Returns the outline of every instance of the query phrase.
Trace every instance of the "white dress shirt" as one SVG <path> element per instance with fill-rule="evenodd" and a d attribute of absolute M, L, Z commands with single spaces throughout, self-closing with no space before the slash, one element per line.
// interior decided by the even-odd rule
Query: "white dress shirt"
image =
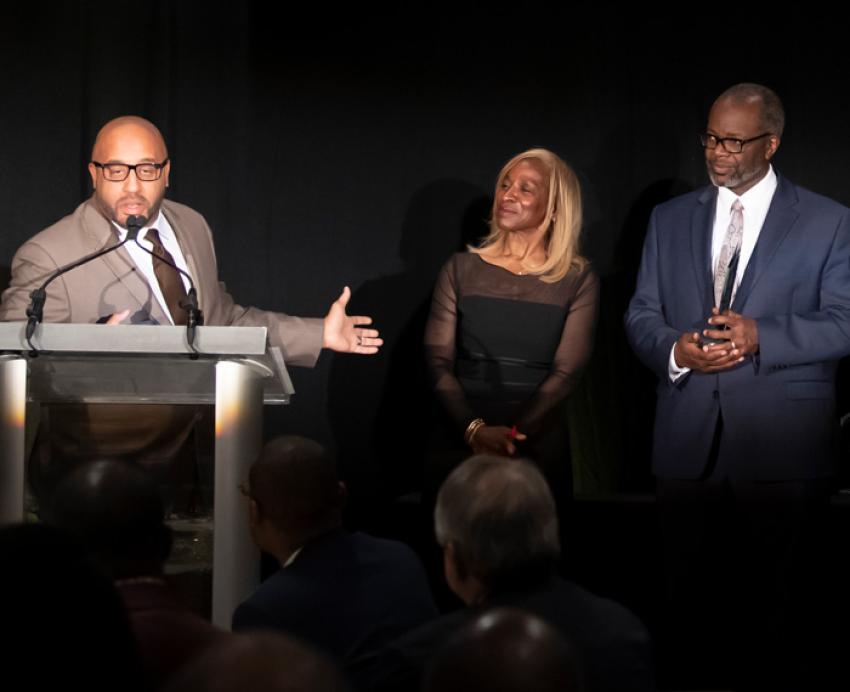
<path fill-rule="evenodd" d="M 768 172 L 761 180 L 739 197 L 728 188 L 719 187 L 717 196 L 712 235 L 712 276 L 731 221 L 732 206 L 736 199 L 740 200 L 743 207 L 743 228 L 740 254 L 734 286 L 736 292 L 753 252 L 777 187 L 777 177 L 771 165 Z M 674 343 L 668 363 L 668 373 L 671 381 L 675 381 L 691 369 L 678 367 L 674 357 L 675 347 Z"/>
<path fill-rule="evenodd" d="M 188 267 L 184 256 L 176 238 L 174 231 L 160 210 L 154 221 L 148 224 L 138 232 L 138 240 L 145 247 L 153 251 L 153 245 L 146 237 L 148 229 L 154 228 L 159 232 L 159 236 L 163 246 L 171 255 L 175 265 L 189 274 Z M 153 268 L 153 257 L 137 246 L 133 241 L 124 246 L 131 258 L 146 280 L 160 305 L 173 324 L 173 319 L 163 296 L 160 285 Z M 122 241 L 126 238 L 127 230 L 114 223 L 120 239 Z M 180 275 L 187 293 L 191 285 L 186 276 Z"/>

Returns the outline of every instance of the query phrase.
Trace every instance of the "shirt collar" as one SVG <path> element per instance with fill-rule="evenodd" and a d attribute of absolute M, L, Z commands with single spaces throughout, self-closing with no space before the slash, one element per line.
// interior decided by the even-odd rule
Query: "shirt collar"
<path fill-rule="evenodd" d="M 138 237 L 139 240 L 144 240 L 146 234 L 149 229 L 154 228 L 158 230 L 161 239 L 176 237 L 161 209 L 151 223 L 146 224 L 139 232 Z M 113 221 L 113 225 L 117 231 L 119 240 L 123 241 L 127 235 L 127 230 Z"/>
<path fill-rule="evenodd" d="M 287 560 L 281 567 L 286 568 L 293 564 L 296 559 L 300 553 L 303 547 L 303 546 L 297 549 L 291 554 Z"/>

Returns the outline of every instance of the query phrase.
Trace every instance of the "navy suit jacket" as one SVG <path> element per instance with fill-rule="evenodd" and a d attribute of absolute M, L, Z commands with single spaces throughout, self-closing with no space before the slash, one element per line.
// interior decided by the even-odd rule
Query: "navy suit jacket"
<path fill-rule="evenodd" d="M 481 604 L 450 613 L 425 624 L 391 643 L 375 655 L 358 660 L 350 670 L 358 688 L 375 692 L 419 691 L 423 673 L 440 649 L 464 625 L 488 609 L 503 607 L 517 608 L 537 616 L 562 633 L 575 647 L 588 692 L 653 692 L 655 686 L 650 637 L 643 623 L 625 607 L 611 600 L 594 595 L 576 584 L 556 575 L 540 583 L 523 589 L 494 594 Z"/>
<path fill-rule="evenodd" d="M 306 544 L 290 566 L 281 569 L 261 584 L 257 591 L 236 609 L 232 623 L 234 631 L 258 629 L 276 629 L 298 637 L 330 654 L 340 661 L 378 649 L 389 641 L 437 615 L 424 570 L 416 554 L 401 542 L 375 538 L 363 533 L 350 533 L 339 528 Z"/>
<path fill-rule="evenodd" d="M 683 332 L 704 330 L 714 302 L 711 260 L 711 245 L 717 190 L 714 186 L 683 195 L 653 209 L 636 288 L 625 318 L 629 342 L 641 360 L 659 376 L 652 468 L 659 477 L 694 479 L 704 473 L 719 415 L 724 423 L 718 455 L 730 471 L 758 480 L 788 480 L 829 476 L 835 472 L 835 373 L 839 359 L 850 352 L 850 209 L 797 186 L 778 175 L 778 186 L 731 309 L 757 321 L 760 352 L 722 374 L 686 373 L 673 384 L 668 377 L 668 360 L 674 344 Z"/>

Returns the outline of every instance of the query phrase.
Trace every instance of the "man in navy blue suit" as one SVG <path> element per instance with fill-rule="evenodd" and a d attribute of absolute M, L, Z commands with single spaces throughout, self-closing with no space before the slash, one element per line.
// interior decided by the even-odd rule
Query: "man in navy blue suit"
<path fill-rule="evenodd" d="M 234 611 L 233 630 L 273 629 L 301 638 L 344 664 L 376 650 L 393 639 L 437 615 L 424 569 L 414 552 L 406 544 L 343 530 L 341 515 L 345 499 L 345 487 L 339 480 L 332 460 L 318 443 L 298 436 L 283 436 L 268 443 L 250 471 L 248 493 L 252 537 L 259 547 L 275 557 L 282 567 Z"/>
<path fill-rule="evenodd" d="M 782 653 L 789 626 L 789 600 L 796 571 L 814 519 L 826 508 L 836 461 L 835 374 L 839 359 L 850 352 L 850 209 L 789 182 L 770 166 L 782 138 L 785 111 L 773 90 L 750 83 L 729 88 L 713 103 L 702 140 L 711 185 L 659 205 L 651 215 L 635 294 L 625 317 L 628 338 L 639 358 L 659 376 L 652 457 L 664 532 L 671 612 L 676 614 L 677 660 L 711 674 L 724 666 L 723 642 L 736 632 L 751 646 L 735 651 L 743 660 L 731 663 L 744 677 Z"/>

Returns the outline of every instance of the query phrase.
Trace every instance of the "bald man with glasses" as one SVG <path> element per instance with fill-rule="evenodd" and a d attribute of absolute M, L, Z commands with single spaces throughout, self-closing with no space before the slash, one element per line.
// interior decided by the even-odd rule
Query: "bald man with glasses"
<path fill-rule="evenodd" d="M 12 259 L 10 284 L 0 302 L 0 321 L 25 321 L 32 291 L 59 268 L 126 238 L 129 216 L 145 217 L 136 243 L 131 243 L 58 277 L 50 286 L 43 309 L 43 321 L 77 323 L 186 324 L 186 298 L 191 275 L 206 325 L 266 326 L 271 345 L 280 347 L 288 364 L 313 367 L 322 348 L 348 353 L 375 354 L 382 342 L 368 317 L 346 315 L 345 308 L 351 293 L 347 286 L 324 318 L 304 318 L 237 305 L 219 279 L 212 233 L 203 216 L 187 206 L 165 199 L 172 165 L 163 136 L 151 122 L 137 116 L 124 116 L 108 122 L 97 134 L 88 168 L 93 188 L 92 196 L 70 214 L 24 243 Z M 172 459 L 192 430 L 186 419 L 194 415 L 177 407 L 139 407 L 67 405 L 52 421 L 50 464 L 61 458 L 80 459 L 95 455 L 116 456 L 131 455 L 151 463 Z M 184 274 L 167 265 L 175 264 Z"/>
<path fill-rule="evenodd" d="M 787 181 L 771 164 L 783 134 L 784 112 L 777 94 L 760 84 L 739 84 L 722 93 L 710 110 L 706 131 L 700 137 L 711 185 L 666 202 L 652 211 L 636 289 L 625 318 L 628 337 L 637 355 L 659 378 L 652 458 L 664 533 L 669 594 L 671 660 L 707 675 L 699 683 L 722 686 L 730 682 L 715 675 L 731 667 L 736 690 L 766 684 L 763 689 L 786 689 L 780 680 L 767 685 L 767 672 L 787 671 L 802 629 L 791 622 L 789 605 L 800 574 L 817 573 L 819 566 L 803 561 L 826 511 L 836 464 L 835 376 L 839 360 L 850 353 L 850 209 Z M 696 680 L 683 678 L 672 683 L 680 686 Z"/>

